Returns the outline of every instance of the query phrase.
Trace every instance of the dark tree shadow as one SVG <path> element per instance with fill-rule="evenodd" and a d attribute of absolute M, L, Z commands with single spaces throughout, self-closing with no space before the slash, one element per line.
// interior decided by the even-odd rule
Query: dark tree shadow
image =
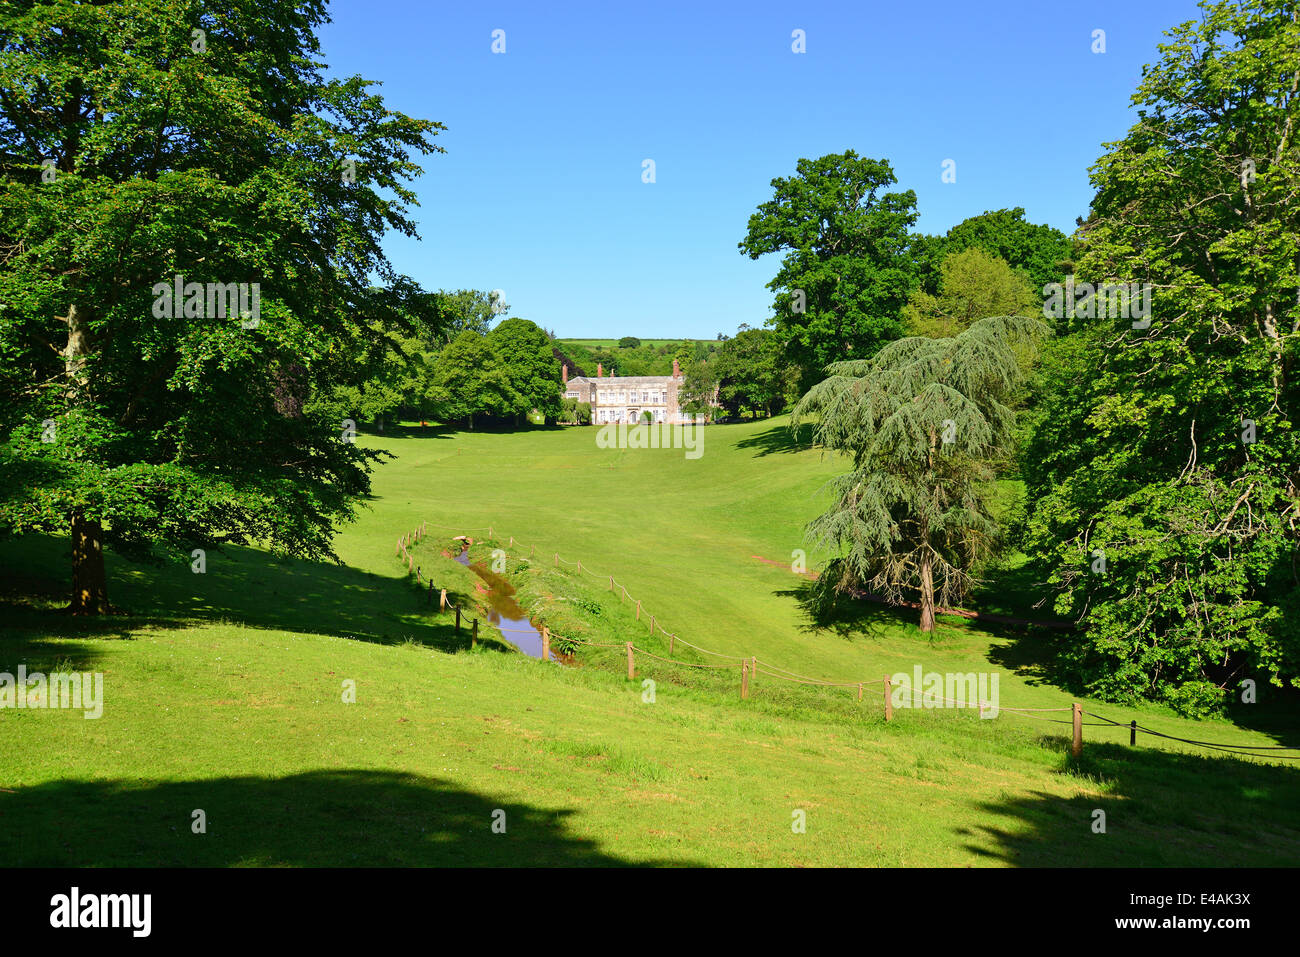
<path fill-rule="evenodd" d="M 775 425 L 737 443 L 737 448 L 756 449 L 758 457 L 774 454 L 796 452 L 806 450 L 812 447 L 813 426 L 808 423 L 802 423 L 797 430 L 792 430 L 788 424 Z"/>
<path fill-rule="evenodd" d="M 461 630 L 456 631 L 454 613 L 438 612 L 438 582 L 431 596 L 426 582 L 417 586 L 413 578 L 403 578 L 395 560 L 394 577 L 378 575 L 340 564 L 279 559 L 256 549 L 232 546 L 207 551 L 205 573 L 194 574 L 188 561 L 144 566 L 109 557 L 110 600 L 124 613 L 97 620 L 71 617 L 58 610 L 57 603 L 66 604 L 68 587 L 59 580 L 66 575 L 66 544 L 46 536 L 27 536 L 20 552 L 29 571 L 22 581 L 6 576 L 2 596 L 8 604 L 7 626 L 0 635 L 35 640 L 45 633 L 68 637 L 126 637 L 142 624 L 179 628 L 189 621 L 227 621 L 252 627 L 337 636 L 386 644 L 410 641 L 453 653 L 470 647 L 470 617 L 478 617 L 473 594 L 449 587 L 448 599 L 466 610 Z M 479 647 L 506 652 L 513 650 L 480 623 Z M 20 557 L 0 551 L 0 567 L 8 568 Z"/>
<path fill-rule="evenodd" d="M 698 866 L 688 860 L 631 862 L 603 853 L 594 841 L 573 834 L 569 821 L 576 811 L 548 809 L 471 792 L 432 777 L 377 770 L 321 770 L 281 778 L 239 777 L 160 783 L 66 780 L 8 791 L 0 788 L 0 856 L 8 866 L 348 866 Z M 199 808 L 206 814 L 206 834 L 192 833 L 193 812 Z M 498 811 L 504 811 L 505 833 L 493 833 L 492 826 Z"/>
<path fill-rule="evenodd" d="M 1087 743 L 1085 734 L 1084 754 L 1077 762 L 1064 757 L 1058 773 L 1069 771 L 1082 775 L 1085 786 L 1098 786 L 1101 793 L 1065 798 L 1043 792 L 976 806 L 993 824 L 955 830 L 958 840 L 980 837 L 980 843 L 966 843 L 966 849 L 979 856 L 1019 866 L 1110 866 L 1293 866 L 1300 857 L 1300 769 L 1108 743 Z M 1105 833 L 1094 832 L 1097 810 L 1105 812 Z M 1064 739 L 1042 740 L 1042 745 L 1059 751 L 1065 744 Z"/>
<path fill-rule="evenodd" d="M 460 429 L 442 424 L 430 424 L 422 427 L 418 422 L 413 424 L 399 423 L 389 423 L 381 430 L 375 427 L 373 423 L 363 423 L 358 428 L 358 433 L 378 438 L 406 438 L 451 439 Z"/>

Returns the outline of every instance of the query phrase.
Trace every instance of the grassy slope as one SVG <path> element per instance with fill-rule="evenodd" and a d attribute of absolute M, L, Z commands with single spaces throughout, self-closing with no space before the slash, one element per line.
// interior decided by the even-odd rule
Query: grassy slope
<path fill-rule="evenodd" d="M 803 522 L 818 506 L 808 495 L 835 468 L 811 454 L 782 451 L 782 434 L 763 423 L 709 429 L 703 458 L 687 462 L 680 451 L 601 452 L 590 429 L 508 435 L 446 434 L 378 441 L 402 454 L 377 474 L 374 511 L 339 538 L 345 568 L 275 561 L 248 549 L 210 557 L 207 576 L 192 576 L 186 564 L 143 570 L 112 563 L 117 597 L 134 615 L 101 623 L 70 622 L 43 609 L 57 599 L 61 545 L 38 539 L 0 546 L 8 591 L 24 596 L 23 606 L 1 606 L 0 668 L 71 666 L 105 671 L 108 702 L 99 722 L 65 712 L 0 712 L 0 851 L 10 863 L 704 863 L 708 864 L 1283 863 L 1300 851 L 1300 776 L 1291 769 L 1110 743 L 1123 737 L 1092 728 L 1083 765 L 1067 768 L 1056 726 L 1012 718 L 990 722 L 948 713 L 903 713 L 887 726 L 870 702 L 819 709 L 760 678 L 748 703 L 709 679 L 663 673 L 653 706 L 614 662 L 564 670 L 485 647 L 470 654 L 446 617 L 426 617 L 391 557 L 395 537 L 424 519 L 463 529 L 489 525 L 617 577 L 673 630 L 707 648 L 758 655 L 803 673 L 871 678 L 921 662 L 929 670 L 971 670 L 1032 657 L 1026 644 L 958 625 L 929 645 L 891 616 L 876 616 L 843 634 L 811 632 L 793 594 L 795 576 L 750 556 L 788 561 Z M 600 609 L 593 637 L 636 637 L 640 628 L 595 579 L 549 570 L 539 560 L 523 594 L 578 599 Z M 1263 741 L 1266 737 L 1224 723 L 1192 724 L 1146 708 L 1142 723 L 1192 737 Z M 1003 703 L 1050 708 L 1067 699 L 1028 672 L 1002 680 Z M 419 560 L 464 602 L 473 578 L 427 543 Z M 1091 834 L 1092 809 L 1108 809 L 1108 835 Z M 190 834 L 190 812 L 205 809 L 210 833 Z M 506 836 L 488 829 L 496 808 L 507 811 Z M 790 832 L 795 808 L 808 812 L 807 834 Z M 345 678 L 357 681 L 357 704 L 340 703 Z M 1130 711 L 1101 706 L 1119 721 Z"/>

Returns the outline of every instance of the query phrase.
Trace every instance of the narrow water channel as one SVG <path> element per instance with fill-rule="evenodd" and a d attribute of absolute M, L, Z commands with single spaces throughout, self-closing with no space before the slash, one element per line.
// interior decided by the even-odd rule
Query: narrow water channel
<path fill-rule="evenodd" d="M 467 549 L 454 557 L 456 561 L 473 571 L 487 586 L 486 602 L 488 607 L 488 621 L 498 629 L 504 639 L 528 656 L 541 659 L 543 653 L 541 632 L 530 622 L 527 612 L 514 600 L 515 589 L 504 577 L 496 574 L 481 564 L 470 562 Z M 552 648 L 548 659 L 559 661 L 565 660 Z"/>

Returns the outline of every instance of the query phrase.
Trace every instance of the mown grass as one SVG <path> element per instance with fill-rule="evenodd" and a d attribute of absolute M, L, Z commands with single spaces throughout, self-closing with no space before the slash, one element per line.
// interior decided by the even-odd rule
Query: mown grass
<path fill-rule="evenodd" d="M 985 722 L 969 712 L 899 711 L 887 724 L 880 697 L 787 684 L 760 674 L 742 703 L 738 671 L 706 672 L 638 656 L 632 682 L 621 652 L 580 652 L 576 667 L 539 662 L 511 652 L 484 627 L 475 651 L 446 614 L 431 612 L 392 554 L 396 538 L 424 520 L 448 526 L 415 548 L 422 570 L 469 609 L 477 606 L 474 574 L 442 554 L 445 537 L 492 525 L 522 600 L 559 633 L 653 649 L 645 613 L 694 643 L 729 654 L 751 654 L 807 675 L 874 679 L 892 671 L 1002 669 L 1002 703 L 1052 707 L 1070 699 L 1042 679 L 1033 641 L 951 620 L 928 642 L 902 617 L 874 608 L 838 628 L 816 628 L 803 612 L 789 559 L 820 483 L 836 469 L 765 423 L 710 428 L 701 460 L 685 460 L 680 451 L 598 451 L 591 430 L 541 429 L 504 435 L 427 431 L 370 440 L 400 454 L 376 473 L 374 509 L 337 541 L 345 566 L 275 561 L 252 549 L 209 554 L 207 575 L 192 575 L 187 558 L 155 569 L 112 561 L 113 598 L 131 614 L 98 621 L 71 620 L 56 612 L 66 581 L 62 543 L 36 537 L 0 545 L 0 670 L 76 667 L 105 673 L 105 711 L 98 721 L 67 711 L 0 711 L 0 850 L 8 864 L 362 865 L 1053 865 L 1290 864 L 1300 850 L 1300 777 L 1293 768 L 1162 746 L 1127 747 L 1127 735 L 1088 727 L 1082 761 L 1068 760 L 1062 726 L 1008 716 Z M 1189 723 L 1159 710 L 1093 705 L 1098 711 L 1190 737 L 1266 743 L 1269 735 L 1227 722 Z M 643 601 L 643 618 L 607 586 L 609 573 Z M 543 561 L 557 550 L 597 575 Z M 207 812 L 207 834 L 191 832 L 193 810 Z M 1094 810 L 1107 811 L 1107 833 L 1093 833 Z M 792 814 L 806 811 L 807 833 L 792 831 Z M 533 561 L 508 539 L 537 542 Z M 355 681 L 356 704 L 343 703 L 345 680 Z M 492 833 L 495 811 L 505 811 L 506 833 Z"/>

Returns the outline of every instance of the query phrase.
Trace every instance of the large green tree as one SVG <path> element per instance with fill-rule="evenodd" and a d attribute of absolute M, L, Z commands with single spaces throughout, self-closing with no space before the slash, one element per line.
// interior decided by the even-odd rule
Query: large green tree
<path fill-rule="evenodd" d="M 785 407 L 789 395 L 797 386 L 797 369 L 785 360 L 778 333 L 770 329 L 743 329 L 733 338 L 727 339 L 719 350 L 714 366 L 718 382 L 719 403 L 733 415 L 746 408 L 754 412 L 763 411 L 769 416 Z"/>
<path fill-rule="evenodd" d="M 936 604 L 956 603 L 971 587 L 973 569 L 993 552 L 998 530 L 991 493 L 997 466 L 1008 458 L 1014 437 L 1015 415 L 1008 402 L 1021 373 L 1013 343 L 1036 337 L 1044 323 L 1021 317 L 985 317 L 952 338 L 909 337 L 886 345 L 874 358 L 831 364 L 829 377 L 810 390 L 796 406 L 791 427 L 814 416 L 814 442 L 850 458 L 852 469 L 828 484 L 834 504 L 808 526 L 809 540 L 843 554 L 831 560 L 816 585 L 820 602 L 863 585 L 877 590 L 893 603 L 919 599 L 921 631 L 933 631 Z"/>
<path fill-rule="evenodd" d="M 556 361 L 550 337 L 539 327 L 527 319 L 513 318 L 505 320 L 492 329 L 487 338 L 520 401 L 515 411 L 519 421 L 533 409 L 541 413 L 548 422 L 554 422 L 559 416 L 562 395 L 560 363 Z"/>
<path fill-rule="evenodd" d="M 391 112 L 360 77 L 325 80 L 315 33 L 327 19 L 323 0 L 228 0 L 220 4 L 159 0 L 100 2 L 12 0 L 0 12 L 0 531 L 72 534 L 72 612 L 94 614 L 110 609 L 102 552 L 106 544 L 133 555 L 186 554 L 190 547 L 256 541 L 299 556 L 331 556 L 332 531 L 367 490 L 369 453 L 349 441 L 336 410 L 311 411 L 309 399 L 354 374 L 356 344 L 371 335 L 370 322 L 398 316 L 414 287 L 395 276 L 379 245 L 386 229 L 414 233 L 407 209 L 415 198 L 404 182 L 420 172 L 411 154 L 431 152 L 438 124 Z M 181 281 L 203 285 L 175 302 L 168 291 Z M 225 296 L 241 282 L 249 295 L 241 302 Z"/>
<path fill-rule="evenodd" d="M 1092 307 L 1073 318 L 1074 332 L 1047 355 L 1032 441 L 1023 470 L 1035 504 L 1028 543 L 1045 576 L 1060 589 L 1058 609 L 1079 619 L 1082 633 L 1062 646 L 1062 662 L 1080 687 L 1115 700 L 1159 698 L 1190 714 L 1218 708 L 1243 677 L 1260 675 L 1280 684 L 1295 684 L 1300 673 L 1300 604 L 1296 525 L 1300 512 L 1300 400 L 1295 371 L 1300 341 L 1300 94 L 1300 24 L 1294 0 L 1264 0 L 1250 5 L 1205 3 L 1202 19 L 1175 27 L 1134 95 L 1139 120 L 1092 168 L 1094 195 L 1077 281 L 1151 284 L 1151 315 L 1139 319 Z"/>
<path fill-rule="evenodd" d="M 772 179 L 773 198 L 761 204 L 749 220 L 747 233 L 738 248 L 753 260 L 771 253 L 783 253 L 780 268 L 768 285 L 776 294 L 772 322 L 786 345 L 787 357 L 801 367 L 805 387 L 821 379 L 825 366 L 834 361 L 869 357 L 882 345 L 903 335 L 901 312 L 914 285 L 914 265 L 909 247 L 909 231 L 917 217 L 915 192 L 888 190 L 897 181 L 888 161 L 864 158 L 852 151 L 797 161 L 796 176 Z"/>
<path fill-rule="evenodd" d="M 1025 209 L 1018 207 L 987 212 L 965 220 L 947 232 L 944 244 L 946 254 L 969 249 L 979 249 L 1006 262 L 1016 269 L 1024 272 L 1035 293 L 1041 296 L 1042 287 L 1050 283 L 1061 282 L 1069 272 L 1073 256 L 1073 247 L 1069 238 L 1054 227 L 1025 221 Z"/>
<path fill-rule="evenodd" d="M 472 430 L 476 418 L 501 421 L 517 420 L 521 409 L 527 405 L 527 400 L 515 387 L 515 383 L 489 338 L 466 329 L 443 349 L 435 358 L 430 396 L 438 416 L 446 421 L 466 424 Z"/>
<path fill-rule="evenodd" d="M 1004 315 L 1033 316 L 1042 312 L 1042 300 L 1031 288 L 1024 274 L 1013 270 L 1005 261 L 978 248 L 950 252 L 941 265 L 939 287 L 934 295 L 922 289 L 915 290 L 904 311 L 910 334 L 940 338 L 954 336 L 980 318 Z"/>

